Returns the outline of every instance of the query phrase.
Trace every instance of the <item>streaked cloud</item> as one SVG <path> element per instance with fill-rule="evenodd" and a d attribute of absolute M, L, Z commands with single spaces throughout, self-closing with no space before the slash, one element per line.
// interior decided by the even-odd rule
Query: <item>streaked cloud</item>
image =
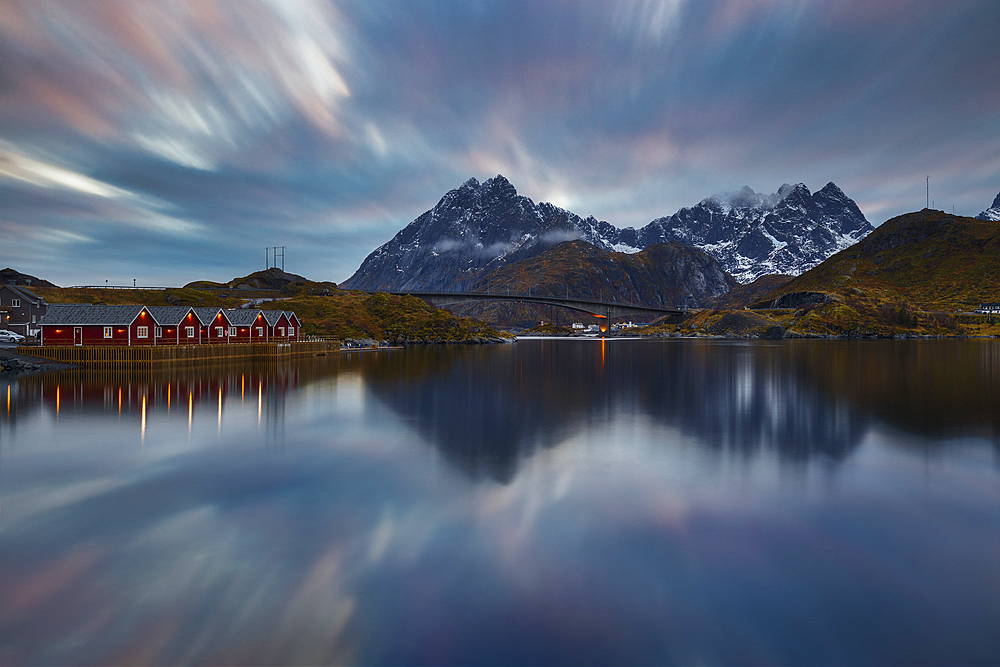
<path fill-rule="evenodd" d="M 784 182 L 803 182 L 815 189 L 832 180 L 857 200 L 873 223 L 921 206 L 925 173 L 937 206 L 975 215 L 1000 191 L 1000 66 L 993 54 L 1000 7 L 989 0 L 960 3 L 758 0 L 539 3 L 519 0 L 410 2 L 115 0 L 81 3 L 6 0 L 0 7 L 0 228 L 5 248 L 0 262 L 63 284 L 97 281 L 92 264 L 152 283 L 175 284 L 198 278 L 225 279 L 261 268 L 261 246 L 288 245 L 286 267 L 315 279 L 344 280 L 370 251 L 470 176 L 506 175 L 523 194 L 621 225 L 639 225 L 710 195 L 747 185 L 768 193 Z"/>

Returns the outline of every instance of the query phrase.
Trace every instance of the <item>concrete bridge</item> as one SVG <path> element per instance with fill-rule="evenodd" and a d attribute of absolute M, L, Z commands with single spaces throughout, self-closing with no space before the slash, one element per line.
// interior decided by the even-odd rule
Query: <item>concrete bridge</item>
<path fill-rule="evenodd" d="M 479 301 L 508 301 L 558 306 L 608 319 L 653 313 L 659 315 L 679 315 L 685 313 L 686 309 L 682 308 L 610 302 L 525 294 L 492 293 L 432 292 L 394 291 L 387 293 L 401 296 L 406 295 L 416 296 L 435 306 L 442 306 Z"/>

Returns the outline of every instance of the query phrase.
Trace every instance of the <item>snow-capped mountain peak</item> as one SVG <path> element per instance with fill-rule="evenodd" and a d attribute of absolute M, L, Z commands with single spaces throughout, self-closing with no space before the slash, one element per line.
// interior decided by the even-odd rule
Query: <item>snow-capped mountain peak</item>
<path fill-rule="evenodd" d="M 581 239 L 605 250 L 633 253 L 658 243 L 674 240 L 701 248 L 718 259 L 725 269 L 743 283 L 769 273 L 799 274 L 832 254 L 853 244 L 873 229 L 855 203 L 831 182 L 813 195 L 804 184 L 784 184 L 773 194 L 758 193 L 746 186 L 736 192 L 709 197 L 668 217 L 657 218 L 640 229 L 621 229 L 591 216 L 585 218 L 547 202 L 537 203 L 522 195 L 500 174 L 481 183 L 473 178 L 445 194 L 434 208 L 424 213 L 368 257 L 344 287 L 373 290 L 459 290 L 469 288 L 482 274 L 508 263 L 536 255 L 563 241 Z"/>
<path fill-rule="evenodd" d="M 994 200 L 992 206 L 988 209 L 980 213 L 976 218 L 992 221 L 1000 221 L 1000 194 L 998 194 Z"/>

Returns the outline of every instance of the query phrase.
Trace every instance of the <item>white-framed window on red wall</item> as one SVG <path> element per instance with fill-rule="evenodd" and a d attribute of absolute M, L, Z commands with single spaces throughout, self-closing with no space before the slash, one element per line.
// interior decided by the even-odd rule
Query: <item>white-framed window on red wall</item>
<path fill-rule="evenodd" d="M 112 338 L 112 333 L 113 327 L 107 326 L 103 328 L 103 337 L 106 338 Z"/>
<path fill-rule="evenodd" d="M 148 338 L 148 326 L 138 326 L 136 334 L 138 338 Z"/>
<path fill-rule="evenodd" d="M 185 327 L 186 337 L 191 338 L 195 337 L 195 328 L 193 327 Z"/>

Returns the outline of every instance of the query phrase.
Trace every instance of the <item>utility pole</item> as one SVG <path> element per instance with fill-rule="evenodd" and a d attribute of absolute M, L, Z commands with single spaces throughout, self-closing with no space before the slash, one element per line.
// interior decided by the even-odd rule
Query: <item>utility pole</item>
<path fill-rule="evenodd" d="M 929 208 L 929 174 L 927 174 L 926 179 L 926 199 L 925 208 Z"/>

